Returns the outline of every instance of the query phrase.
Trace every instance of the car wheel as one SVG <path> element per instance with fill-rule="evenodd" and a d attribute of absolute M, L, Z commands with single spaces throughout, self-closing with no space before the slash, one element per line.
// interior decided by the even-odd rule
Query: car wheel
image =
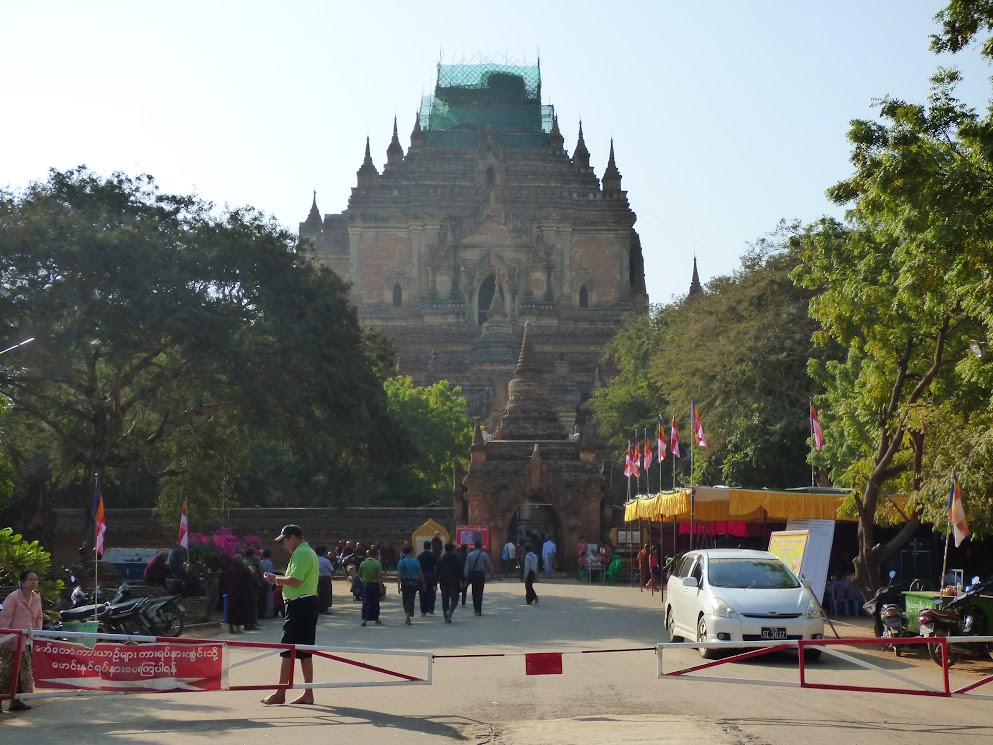
<path fill-rule="evenodd" d="M 674 620 L 671 607 L 666 611 L 666 629 L 670 642 L 676 643 L 680 643 L 684 641 L 683 637 L 675 635 L 674 630 Z"/>
<path fill-rule="evenodd" d="M 710 641 L 708 637 L 706 622 L 705 618 L 701 616 L 698 621 L 697 634 L 697 642 L 702 643 Z M 698 650 L 701 657 L 705 659 L 716 659 L 719 654 L 718 650 L 713 648 L 707 648 L 701 647 Z"/>
<path fill-rule="evenodd" d="M 804 658 L 805 662 L 815 662 L 819 661 L 822 655 L 823 650 L 819 648 L 804 648 Z"/>

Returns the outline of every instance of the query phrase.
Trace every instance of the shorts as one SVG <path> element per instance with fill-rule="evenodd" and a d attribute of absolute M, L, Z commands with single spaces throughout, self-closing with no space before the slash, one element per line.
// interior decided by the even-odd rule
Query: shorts
<path fill-rule="evenodd" d="M 318 599 L 316 594 L 286 601 L 285 608 L 285 619 L 283 623 L 283 635 L 280 643 L 287 644 L 312 645 L 316 644 L 316 627 L 319 615 L 318 608 Z M 297 651 L 295 655 L 296 659 L 308 659 L 312 657 L 311 652 Z M 286 649 L 280 653 L 280 657 L 290 657 L 291 651 Z"/>

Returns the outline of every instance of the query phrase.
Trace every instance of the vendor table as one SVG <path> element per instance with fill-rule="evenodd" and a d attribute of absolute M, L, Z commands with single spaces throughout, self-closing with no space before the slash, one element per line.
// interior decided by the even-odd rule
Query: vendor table
<path fill-rule="evenodd" d="M 919 634 L 919 624 L 918 617 L 920 612 L 926 608 L 934 607 L 935 601 L 940 599 L 942 606 L 956 596 L 941 596 L 939 592 L 933 591 L 903 591 L 906 602 L 907 630 L 914 634 Z M 993 626 L 993 596 L 979 596 L 972 601 L 981 609 L 989 621 Z"/>

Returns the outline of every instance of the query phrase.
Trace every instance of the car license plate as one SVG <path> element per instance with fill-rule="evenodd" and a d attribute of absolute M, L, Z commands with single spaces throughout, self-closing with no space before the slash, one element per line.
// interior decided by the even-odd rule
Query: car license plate
<path fill-rule="evenodd" d="M 773 640 L 783 639 L 787 639 L 787 631 L 785 627 L 761 627 L 761 638 Z"/>

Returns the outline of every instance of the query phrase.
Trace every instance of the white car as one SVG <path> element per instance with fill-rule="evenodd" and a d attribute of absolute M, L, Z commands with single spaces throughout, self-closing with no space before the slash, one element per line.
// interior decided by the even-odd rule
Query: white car
<path fill-rule="evenodd" d="M 714 549 L 688 552 L 682 558 L 666 587 L 665 622 L 670 641 L 679 642 L 686 638 L 699 642 L 714 641 L 735 642 L 810 639 L 823 639 L 824 619 L 811 592 L 778 557 L 768 552 L 737 549 Z M 708 659 L 716 658 L 719 649 L 699 648 L 701 656 Z M 821 649 L 807 649 L 805 657 L 812 660 L 819 658 Z"/>

